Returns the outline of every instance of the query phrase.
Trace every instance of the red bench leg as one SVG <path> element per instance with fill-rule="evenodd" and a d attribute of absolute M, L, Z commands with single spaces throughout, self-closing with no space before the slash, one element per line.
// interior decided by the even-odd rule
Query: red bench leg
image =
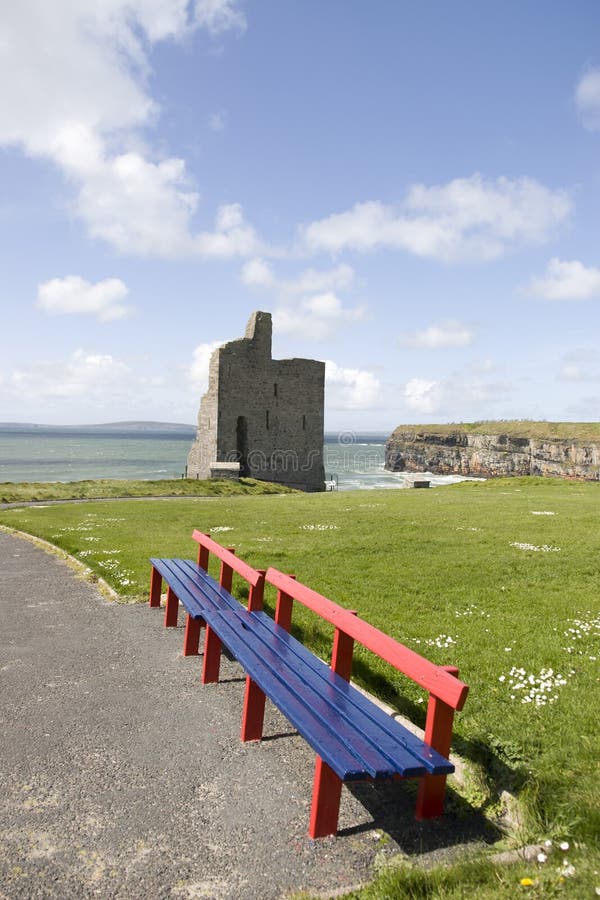
<path fill-rule="evenodd" d="M 265 693 L 247 675 L 241 734 L 241 741 L 245 741 L 261 740 L 263 733 L 263 727 L 265 704 Z"/>
<path fill-rule="evenodd" d="M 219 675 L 221 652 L 221 642 L 217 634 L 207 625 L 205 638 L 202 680 L 203 684 L 219 682 Z"/>
<path fill-rule="evenodd" d="M 151 575 L 150 592 L 149 603 L 150 607 L 159 607 L 160 603 L 162 583 L 162 577 L 159 571 L 152 567 Z"/>
<path fill-rule="evenodd" d="M 176 627 L 177 625 L 179 600 L 169 585 L 167 592 L 164 625 L 166 627 Z"/>
<path fill-rule="evenodd" d="M 454 709 L 430 694 L 427 712 L 424 740 L 445 757 L 449 756 L 451 743 L 454 714 Z M 416 809 L 416 817 L 419 820 L 443 815 L 445 789 L 447 776 L 443 775 L 432 776 L 426 775 L 420 781 Z M 458 671 L 457 667 L 445 666 L 446 670 L 457 677 Z"/>
<path fill-rule="evenodd" d="M 183 656 L 199 655 L 199 640 L 202 626 L 204 623 L 202 619 L 195 619 L 188 613 L 186 620 Z"/>
<path fill-rule="evenodd" d="M 310 821 L 309 828 L 309 835 L 312 839 L 337 833 L 342 784 L 342 780 L 336 774 L 318 755 L 316 760 Z"/>

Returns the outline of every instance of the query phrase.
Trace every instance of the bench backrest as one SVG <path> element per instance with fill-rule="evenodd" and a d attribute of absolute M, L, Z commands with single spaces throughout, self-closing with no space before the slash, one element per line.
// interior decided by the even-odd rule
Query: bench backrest
<path fill-rule="evenodd" d="M 348 679 L 350 675 L 353 645 L 355 640 L 393 666 L 441 701 L 456 710 L 462 709 L 468 692 L 468 686 L 455 677 L 452 669 L 436 665 L 395 640 L 359 617 L 352 611 L 344 608 L 297 581 L 291 576 L 271 567 L 267 570 L 266 581 L 278 589 L 275 620 L 289 631 L 291 624 L 292 600 L 297 600 L 334 626 L 335 632 L 331 666 L 339 674 Z"/>
<path fill-rule="evenodd" d="M 256 570 L 237 557 L 233 548 L 225 548 L 215 541 L 207 534 L 194 529 L 192 537 L 198 544 L 198 564 L 203 570 L 208 571 L 209 559 L 211 553 L 221 561 L 219 584 L 228 591 L 231 591 L 233 572 L 239 574 L 250 586 L 248 609 L 252 611 L 263 609 L 263 599 L 265 579 L 265 572 L 261 570 Z"/>

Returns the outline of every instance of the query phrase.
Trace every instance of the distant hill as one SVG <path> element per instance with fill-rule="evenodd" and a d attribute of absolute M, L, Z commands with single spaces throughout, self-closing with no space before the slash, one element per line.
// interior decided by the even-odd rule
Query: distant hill
<path fill-rule="evenodd" d="M 85 433 L 102 434 L 162 434 L 183 434 L 193 436 L 196 430 L 195 426 L 181 423 L 168 423 L 148 421 L 128 421 L 122 422 L 62 426 L 31 423 L 16 423 L 12 422 L 0 423 L 0 433 L 55 434 Z"/>

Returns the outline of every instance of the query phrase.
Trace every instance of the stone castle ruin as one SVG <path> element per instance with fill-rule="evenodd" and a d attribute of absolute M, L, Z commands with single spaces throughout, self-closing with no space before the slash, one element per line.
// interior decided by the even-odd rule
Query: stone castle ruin
<path fill-rule="evenodd" d="M 324 389 L 325 363 L 308 359 L 273 360 L 271 356 L 272 324 L 270 313 L 257 311 L 250 317 L 244 338 L 229 342 L 216 349 L 210 360 L 208 391 L 201 398 L 196 439 L 188 455 L 187 478 L 249 477 L 283 484 L 306 491 L 324 491 L 323 445 L 324 441 Z"/>

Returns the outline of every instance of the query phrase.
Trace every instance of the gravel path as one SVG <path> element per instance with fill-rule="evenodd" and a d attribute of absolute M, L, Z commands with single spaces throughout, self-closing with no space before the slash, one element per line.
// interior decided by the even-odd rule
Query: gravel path
<path fill-rule="evenodd" d="M 339 837 L 313 842 L 306 836 L 314 760 L 313 753 L 276 710 L 268 706 L 264 741 L 245 745 L 239 739 L 244 676 L 237 664 L 224 658 L 221 684 L 201 687 L 199 659 L 182 657 L 182 628 L 163 629 L 161 612 L 140 605 L 126 606 L 106 600 L 93 585 L 79 579 L 66 564 L 23 539 L 0 532 L 0 898 L 237 898 L 279 898 L 304 889 L 328 895 L 370 879 L 374 864 L 394 853 L 442 855 L 461 841 L 480 843 L 483 828 L 458 809 L 443 821 L 419 825 L 413 820 L 414 794 L 406 785 L 361 785 L 343 792 Z"/>

